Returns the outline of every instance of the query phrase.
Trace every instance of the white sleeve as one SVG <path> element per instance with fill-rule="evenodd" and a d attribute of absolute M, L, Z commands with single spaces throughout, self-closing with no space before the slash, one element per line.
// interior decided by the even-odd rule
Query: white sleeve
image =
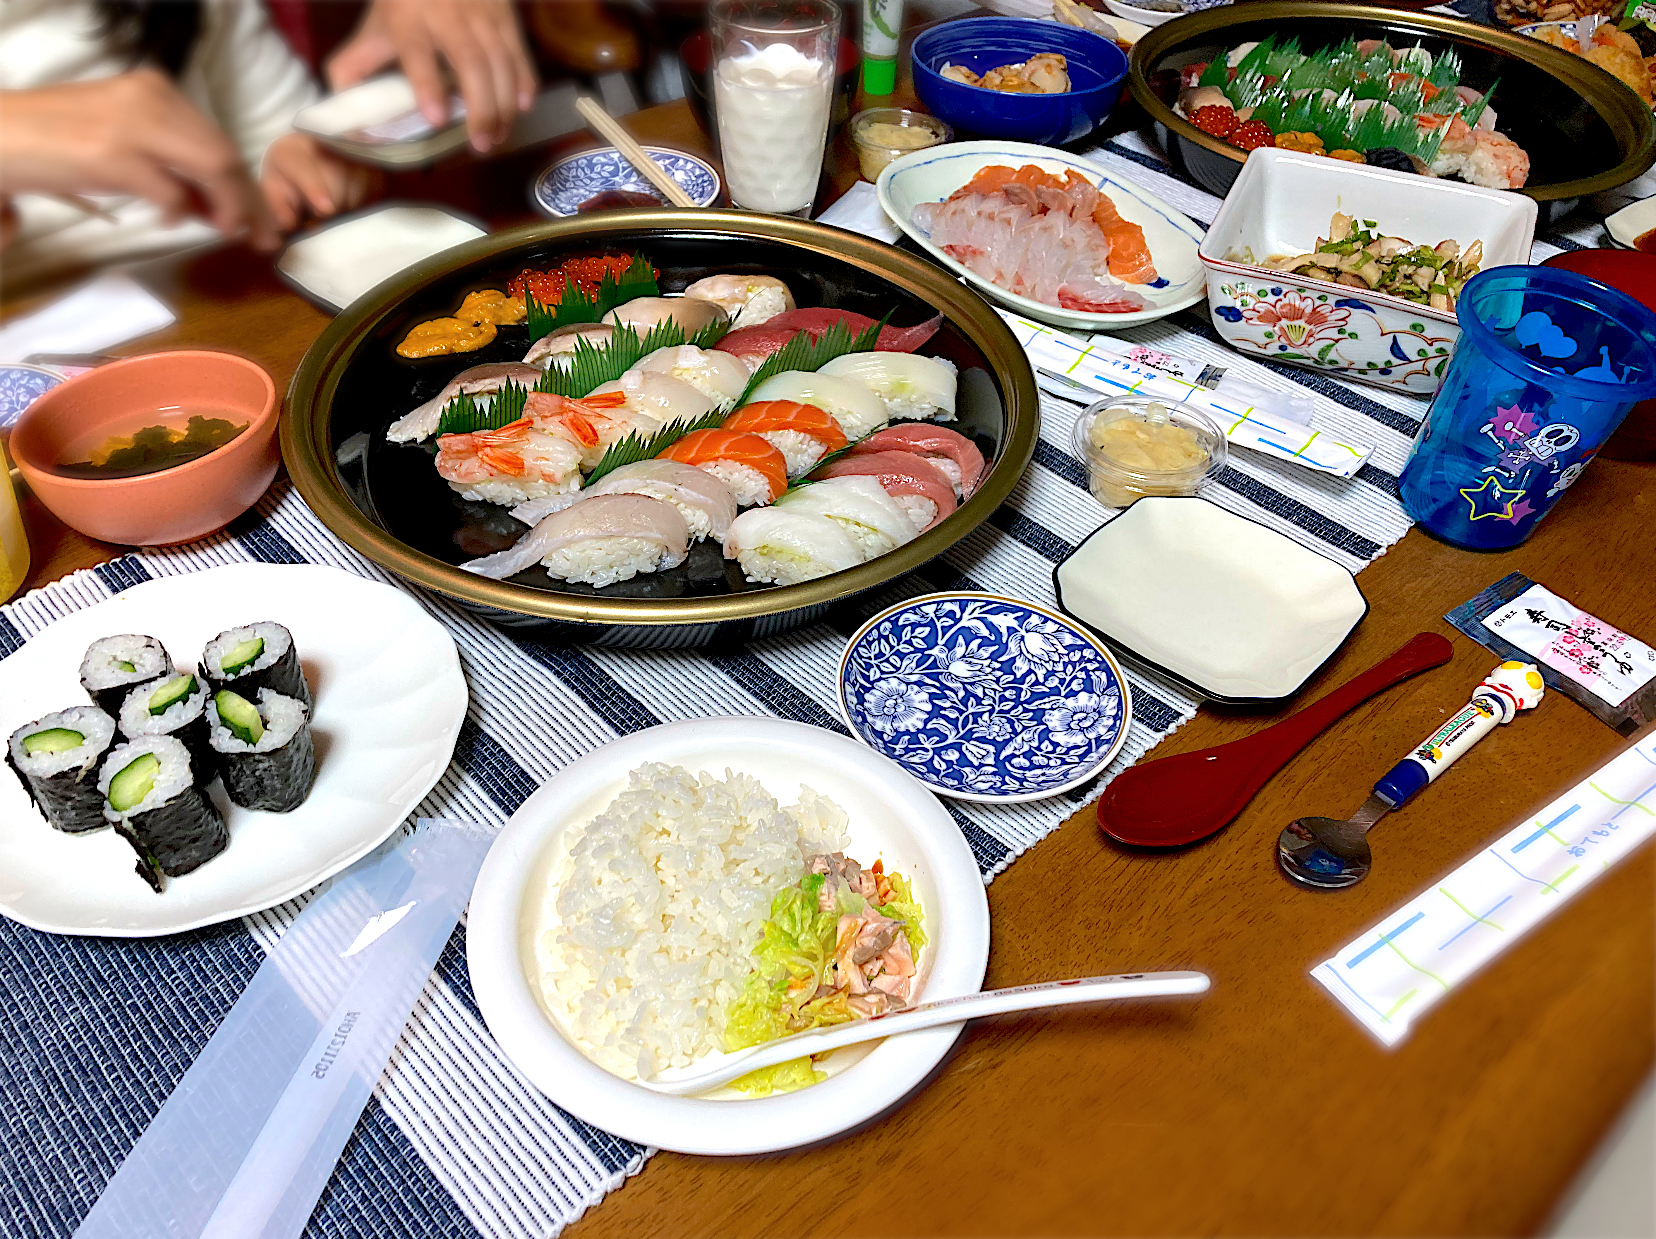
<path fill-rule="evenodd" d="M 205 0 L 201 34 L 181 83 L 184 92 L 221 126 L 237 146 L 255 177 L 259 174 L 264 153 L 272 141 L 289 131 L 294 113 L 320 97 L 307 69 L 270 23 L 260 0 Z"/>

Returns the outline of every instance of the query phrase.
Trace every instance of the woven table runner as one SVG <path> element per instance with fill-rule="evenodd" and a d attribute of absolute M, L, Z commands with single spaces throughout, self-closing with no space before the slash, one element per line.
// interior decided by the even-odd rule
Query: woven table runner
<path fill-rule="evenodd" d="M 538 785 L 571 761 L 614 738 L 662 722 L 719 714 L 771 714 L 843 732 L 835 692 L 837 661 L 850 632 L 879 607 L 936 589 L 977 588 L 1053 605 L 1052 567 L 1104 519 L 1067 444 L 1078 403 L 1043 394 L 1043 427 L 1034 462 L 1007 504 L 947 554 L 880 593 L 835 608 L 824 623 L 746 645 L 689 652 L 555 646 L 484 622 L 442 596 L 409 590 L 456 639 L 472 698 L 452 765 L 416 813 L 502 824 Z M 216 927 L 160 939 L 126 940 L 49 936 L 0 919 L 0 1205 L 0 1235 L 68 1237 L 300 907 L 298 901 Z M 531 1239 L 552 1236 L 642 1166 L 649 1150 L 572 1118 L 540 1094 L 501 1056 L 478 1011 L 466 973 L 462 924 L 431 978 L 306 1233 L 318 1236 L 474 1235 Z M 1397 501 L 1397 478 L 1426 405 L 1421 401 L 1312 374 L 1264 368 L 1221 346 L 1201 307 L 1119 334 L 1177 355 L 1224 362 L 1284 391 L 1309 389 L 1319 397 L 1318 423 L 1377 450 L 1357 477 L 1341 480 L 1239 450 L 1204 493 L 1215 502 L 1276 529 L 1355 571 L 1384 551 L 1409 527 Z M 0 608 L 0 656 L 9 656 L 55 619 L 148 579 L 245 561 L 329 564 L 408 589 L 336 540 L 285 485 L 222 534 L 186 547 L 144 551 L 69 577 Z M 1134 706 L 1127 744 L 1100 780 L 1048 801 L 1001 807 L 945 801 L 988 881 L 1095 795 L 1101 785 L 1193 715 L 1198 703 L 1155 675 L 1128 666 Z M 1138 135 L 1122 135 L 1091 154 L 1206 225 L 1218 200 L 1178 180 Z M 1595 225 L 1537 244 L 1537 256 L 1593 242 Z"/>

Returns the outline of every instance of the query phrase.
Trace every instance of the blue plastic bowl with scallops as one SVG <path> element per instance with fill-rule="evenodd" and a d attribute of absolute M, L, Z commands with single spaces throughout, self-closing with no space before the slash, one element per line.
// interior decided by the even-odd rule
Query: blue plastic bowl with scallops
<path fill-rule="evenodd" d="M 1129 65 L 1125 54 L 1112 41 L 1089 31 L 1041 19 L 966 18 L 931 27 L 915 38 L 911 50 L 914 85 L 919 98 L 928 110 L 957 129 L 977 135 L 1048 145 L 1071 142 L 1091 132 L 1109 115 L 1120 95 Z M 1022 62 L 1043 51 L 1065 55 L 1072 89 L 1065 93 L 1043 94 L 1012 93 L 965 85 L 941 75 L 944 64 L 963 65 L 979 75 L 1002 65 Z"/>

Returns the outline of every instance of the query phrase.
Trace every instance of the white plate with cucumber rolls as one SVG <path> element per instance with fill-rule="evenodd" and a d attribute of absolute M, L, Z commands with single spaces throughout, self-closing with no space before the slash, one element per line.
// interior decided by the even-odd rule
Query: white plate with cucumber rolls
<path fill-rule="evenodd" d="M 369 852 L 396 830 L 447 768 L 469 696 L 452 638 L 408 593 L 341 570 L 312 565 L 239 564 L 145 582 L 57 621 L 0 663 L 0 746 L 23 763 L 0 769 L 0 914 L 45 932 L 143 938 L 194 929 L 274 906 L 309 889 Z M 78 713 L 11 740 L 35 721 L 91 703 L 80 674 L 89 645 L 124 633 L 157 639 L 175 669 L 134 688 L 146 710 L 126 704 L 120 733 L 83 738 L 74 729 Z M 77 764 L 64 747 L 84 743 L 90 755 L 78 812 L 42 792 L 42 782 Z M 209 783 L 177 774 L 210 748 L 219 762 Z M 168 735 L 166 721 L 183 713 L 197 720 L 197 733 Z M 96 822 L 109 806 L 131 839 Z M 284 635 L 288 633 L 304 679 L 293 678 Z M 173 836 L 146 834 L 144 824 L 163 819 Z M 278 690 L 313 697 L 310 709 Z M 282 805 L 282 812 L 243 806 Z"/>

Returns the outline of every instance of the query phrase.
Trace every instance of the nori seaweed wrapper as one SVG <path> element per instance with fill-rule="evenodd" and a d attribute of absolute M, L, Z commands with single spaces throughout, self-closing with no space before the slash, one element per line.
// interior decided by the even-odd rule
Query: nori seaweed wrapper
<path fill-rule="evenodd" d="M 13 770 L 32 802 L 53 827 L 67 833 L 86 833 L 108 825 L 103 815 L 104 800 L 97 787 L 97 762 L 78 772 L 66 772 L 36 780 L 26 775 L 13 760 L 8 748 L 4 755 L 6 764 Z"/>
<path fill-rule="evenodd" d="M 146 869 L 157 869 L 168 877 L 178 877 L 193 871 L 225 850 L 229 842 L 229 832 L 223 817 L 198 787 L 192 784 L 159 807 L 131 816 L 116 824 L 119 832 L 134 848 L 139 858 L 138 873 L 159 890 L 160 886 L 146 874 Z"/>
<path fill-rule="evenodd" d="M 226 792 L 233 803 L 245 808 L 285 813 L 297 807 L 307 798 L 316 776 L 316 759 L 308 722 L 301 725 L 285 746 L 269 752 L 233 752 L 217 754 Z"/>
<path fill-rule="evenodd" d="M 199 672 L 206 680 L 212 693 L 226 688 L 251 701 L 257 700 L 260 689 L 266 689 L 300 701 L 308 708 L 313 705 L 313 698 L 304 676 L 296 645 L 288 634 L 288 645 L 284 653 L 267 666 L 256 670 L 249 668 L 230 676 L 215 675 L 206 656 L 201 662 Z M 247 625 L 247 629 L 256 629 L 259 625 Z M 225 634 L 221 634 L 213 640 L 218 642 Z"/>

